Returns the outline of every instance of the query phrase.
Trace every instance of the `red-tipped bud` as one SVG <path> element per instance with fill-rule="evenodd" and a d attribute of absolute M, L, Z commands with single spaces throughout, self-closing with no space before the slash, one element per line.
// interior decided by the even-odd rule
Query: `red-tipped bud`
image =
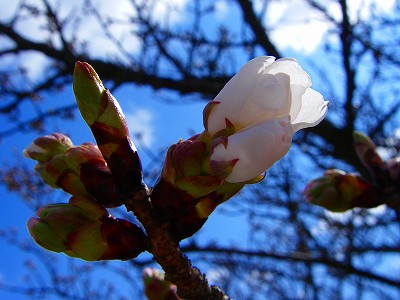
<path fill-rule="evenodd" d="M 58 154 L 62 154 L 73 146 L 71 140 L 66 136 L 59 133 L 54 133 L 49 135 L 43 136 L 36 139 L 23 151 L 23 155 L 28 158 L 36 160 L 39 162 L 44 162 Z"/>
<path fill-rule="evenodd" d="M 333 212 L 342 212 L 357 207 L 371 208 L 383 204 L 382 195 L 381 191 L 375 186 L 365 181 L 357 175 L 351 174 L 338 170 L 329 170 L 324 173 L 324 176 L 311 181 L 308 184 L 304 191 L 307 201 L 315 205 L 321 206 Z"/>
<path fill-rule="evenodd" d="M 137 226 L 124 220 L 120 220 L 113 217 L 100 205 L 95 202 L 92 198 L 86 197 L 73 197 L 68 204 L 56 204 L 46 206 L 38 210 L 36 218 L 31 218 L 28 222 L 28 228 L 31 235 L 39 245 L 48 250 L 56 252 L 63 252 L 68 255 L 90 261 L 109 259 L 130 259 L 135 257 L 146 249 L 147 238 L 141 229 Z"/>
<path fill-rule="evenodd" d="M 115 207 L 122 204 L 122 198 L 117 195 L 114 178 L 97 146 L 90 143 L 85 143 L 79 146 L 73 146 L 70 140 L 66 136 L 56 133 L 51 135 L 36 139 L 24 152 L 27 157 L 38 160 L 35 169 L 46 183 L 55 188 L 60 188 L 72 195 L 93 196 L 100 203 L 107 207 Z M 40 146 L 41 151 L 38 150 Z"/>
<path fill-rule="evenodd" d="M 96 72 L 89 64 L 82 62 L 77 62 L 75 66 L 73 81 L 73 88 L 77 103 L 81 113 L 84 119 L 89 126 L 97 142 L 98 147 L 103 155 L 106 162 L 114 177 L 119 193 L 127 197 L 141 189 L 143 185 L 142 174 L 142 166 L 137 151 L 130 138 L 125 118 L 119 104 L 109 91 L 105 88 Z"/>
<path fill-rule="evenodd" d="M 209 160 L 209 151 L 206 143 L 201 140 L 199 135 L 197 138 L 179 142 L 179 143 L 171 146 L 168 151 L 164 164 L 161 176 L 154 187 L 152 193 L 152 204 L 156 211 L 165 218 L 173 218 L 187 211 L 196 204 L 196 199 L 210 193 L 218 188 L 223 182 L 220 178 L 210 173 Z"/>

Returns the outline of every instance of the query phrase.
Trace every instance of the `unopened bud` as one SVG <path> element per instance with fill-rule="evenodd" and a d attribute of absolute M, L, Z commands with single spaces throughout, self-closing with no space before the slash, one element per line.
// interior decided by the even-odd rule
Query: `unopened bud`
<path fill-rule="evenodd" d="M 307 201 L 315 205 L 321 206 L 333 212 L 342 212 L 357 207 L 362 207 L 366 208 L 375 207 L 382 204 L 381 191 L 375 186 L 365 181 L 357 175 L 346 173 L 340 170 L 329 170 L 324 173 L 324 176 L 311 181 L 308 184 L 304 191 Z"/>
<path fill-rule="evenodd" d="M 91 143 L 85 143 L 79 146 L 74 146 L 67 136 L 57 133 L 51 135 L 36 139 L 25 151 L 27 157 L 37 160 L 38 162 L 35 169 L 46 183 L 55 188 L 60 188 L 71 195 L 90 196 L 95 197 L 97 201 L 107 207 L 114 207 L 119 206 L 123 203 L 123 199 L 117 195 L 114 178 L 105 161 L 98 147 Z M 38 154 L 37 145 L 39 145 L 42 153 Z"/>
<path fill-rule="evenodd" d="M 68 204 L 55 204 L 46 206 L 38 210 L 37 217 L 30 219 L 27 224 L 30 234 L 39 245 L 48 250 L 56 252 L 63 252 L 68 255 L 90 261 L 109 259 L 130 259 L 135 257 L 146 249 L 147 238 L 141 229 L 137 226 L 127 221 L 114 218 L 100 205 L 91 198 L 87 197 L 73 197 Z"/>
<path fill-rule="evenodd" d="M 23 155 L 28 158 L 36 160 L 39 162 L 43 162 L 49 159 L 58 154 L 66 153 L 64 152 L 73 146 L 71 140 L 66 136 L 58 133 L 54 133 L 49 135 L 43 136 L 36 139 L 23 151 Z"/>
<path fill-rule="evenodd" d="M 97 142 L 97 144 L 105 160 L 115 179 L 116 186 L 120 193 L 128 197 L 133 193 L 138 191 L 143 187 L 142 168 L 138 153 L 130 138 L 125 118 L 118 102 L 104 86 L 96 72 L 88 63 L 82 62 L 76 62 L 73 79 L 73 89 L 77 103 L 83 118 L 90 128 Z"/>

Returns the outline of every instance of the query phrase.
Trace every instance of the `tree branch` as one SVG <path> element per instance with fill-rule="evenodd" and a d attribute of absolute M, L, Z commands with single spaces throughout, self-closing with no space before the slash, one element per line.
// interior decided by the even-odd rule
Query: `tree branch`
<path fill-rule="evenodd" d="M 358 269 L 351 265 L 336 261 L 323 257 L 319 257 L 311 253 L 293 252 L 289 254 L 278 254 L 273 252 L 242 250 L 222 247 L 213 245 L 205 246 L 199 246 L 194 243 L 192 243 L 182 249 L 186 252 L 207 252 L 228 255 L 239 255 L 251 257 L 268 258 L 284 261 L 300 262 L 325 265 L 345 272 L 348 274 L 352 274 L 360 276 L 364 278 L 380 282 L 391 286 L 398 287 L 400 282 L 395 280 L 366 271 Z"/>
<path fill-rule="evenodd" d="M 252 1 L 246 0 L 237 0 L 237 1 L 241 8 L 243 13 L 243 17 L 250 27 L 258 44 L 260 44 L 268 54 L 277 58 L 281 57 L 280 53 L 274 45 L 270 40 L 267 34 L 265 29 L 262 25 L 260 21 L 257 17 L 255 13 L 252 5 Z"/>
<path fill-rule="evenodd" d="M 172 239 L 169 233 L 167 224 L 158 223 L 152 215 L 149 199 L 150 194 L 146 186 L 137 193 L 130 199 L 125 204 L 128 211 L 132 211 L 137 217 L 147 232 L 151 244 L 149 252 L 153 254 L 154 258 L 160 265 L 166 273 L 166 278 L 177 286 L 179 296 L 185 299 L 196 299 L 223 300 L 229 299 L 219 288 L 209 285 L 205 276 L 197 268 L 193 267 L 190 261 L 186 256 L 182 254 L 179 244 Z"/>

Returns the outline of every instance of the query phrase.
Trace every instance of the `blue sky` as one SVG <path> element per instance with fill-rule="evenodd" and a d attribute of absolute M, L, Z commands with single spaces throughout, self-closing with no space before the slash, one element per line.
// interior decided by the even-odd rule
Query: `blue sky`
<path fill-rule="evenodd" d="M 202 112 L 205 102 L 201 101 L 185 101 L 186 104 L 169 104 L 164 100 L 177 95 L 161 91 L 155 92 L 145 87 L 122 87 L 115 94 L 124 112 L 132 135 L 139 131 L 142 135 L 147 147 L 155 149 L 165 149 L 167 145 L 189 137 L 191 133 L 202 131 Z M 284 52 L 292 54 L 302 62 L 315 52 L 328 28 L 318 15 L 310 16 L 306 14 L 308 10 L 301 0 L 294 0 L 285 5 L 283 0 L 271 3 L 271 12 L 282 12 L 269 15 L 270 26 L 281 27 L 271 36 Z M 33 213 L 14 195 L 9 193 L 0 186 L 0 208 L 3 213 L 0 223 L 0 229 L 15 228 L 20 238 L 25 239 L 29 238 L 24 224 Z M 235 216 L 226 216 L 216 213 L 208 221 L 199 234 L 200 239 L 216 239 L 223 235 L 227 241 L 235 241 L 239 236 L 246 236 L 245 220 Z M 0 282 L 23 284 L 24 256 L 19 250 L 0 239 L 0 255 L 3 259 L 0 265 Z M 73 121 L 53 121 L 49 123 L 46 132 L 61 131 L 69 134 L 76 145 L 93 139 L 89 130 L 78 115 Z M 16 161 L 22 160 L 21 152 L 37 135 L 20 133 L 1 141 L 0 154 L 6 163 L 12 164 Z M 49 99 L 45 99 L 43 105 L 56 108 L 66 103 L 73 103 L 72 88 L 67 87 L 63 93 L 56 96 L 50 94 Z M 40 74 L 46 64 L 42 56 L 30 54 L 19 58 L 29 62 L 30 77 L 34 78 Z M 217 1 L 218 16 L 221 20 L 228 23 L 238 17 L 236 12 L 230 12 L 229 1 Z M 101 48 L 103 53 L 93 53 L 100 56 L 115 52 L 114 48 L 108 44 L 106 40 L 99 38 L 92 46 L 91 52 Z M 7 18 L 8 14 L 13 11 L 15 2 L 0 0 L 0 18 Z M 95 21 L 87 20 L 87 30 L 81 33 L 83 38 L 97 32 Z M 41 36 L 35 24 L 27 24 L 20 29 L 29 32 L 40 40 Z M 18 295 L 5 294 L 0 288 L 0 298 L 7 299 L 25 299 Z M 63 6 L 67 11 L 77 5 L 80 1 L 63 1 Z M 128 51 L 135 51 L 134 41 L 128 39 L 125 44 Z M 128 10 L 122 5 L 112 12 L 125 15 Z M 178 14 L 173 16 L 175 23 L 185 22 L 184 16 Z M 171 2 L 179 7 L 184 7 L 186 0 L 175 0 Z M 123 35 L 125 28 L 114 28 L 116 35 Z M 383 9 L 387 10 L 394 1 L 384 1 Z M 157 10 L 161 22 L 164 9 L 161 5 Z M 26 116 L 31 112 L 32 107 L 27 104 L 24 108 Z M 305 18 L 312 20 L 302 27 L 298 26 Z M 148 159 L 144 154 L 142 158 L 144 167 L 149 163 Z M 348 1 L 356 7 L 362 0 Z M 296 57 L 295 52 L 302 52 L 306 57 Z M 229 231 L 221 232 L 221 228 L 229 227 Z M 334 14 L 338 7 L 332 6 L 332 11 Z M 34 162 L 25 161 L 33 168 Z M 2 124 L 7 124 L 7 120 L 1 118 Z M 103 9 L 106 11 L 111 8 L 106 5 Z M 10 60 L 1 63 L 14 63 Z M 141 147 L 137 145 L 140 154 Z M 102 3 L 111 3 L 110 0 Z M 63 200 L 61 195 L 58 200 Z"/>

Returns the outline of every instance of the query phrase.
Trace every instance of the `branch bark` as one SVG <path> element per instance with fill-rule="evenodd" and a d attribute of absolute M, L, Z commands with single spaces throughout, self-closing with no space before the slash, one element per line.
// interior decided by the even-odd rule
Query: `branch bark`
<path fill-rule="evenodd" d="M 142 190 L 135 194 L 132 198 L 127 201 L 125 205 L 128 211 L 132 211 L 144 227 L 148 235 L 150 242 L 150 247 L 149 252 L 153 254 L 154 258 L 160 265 L 166 273 L 166 279 L 176 285 L 178 289 L 178 295 L 184 299 L 202 300 L 206 299 L 215 300 L 225 300 L 230 299 L 217 287 L 209 285 L 205 275 L 200 272 L 200 270 L 192 266 L 191 261 L 182 252 L 179 244 L 172 239 L 168 231 L 168 225 L 164 223 L 160 223 L 153 217 L 150 204 L 150 191 L 144 186 Z"/>

